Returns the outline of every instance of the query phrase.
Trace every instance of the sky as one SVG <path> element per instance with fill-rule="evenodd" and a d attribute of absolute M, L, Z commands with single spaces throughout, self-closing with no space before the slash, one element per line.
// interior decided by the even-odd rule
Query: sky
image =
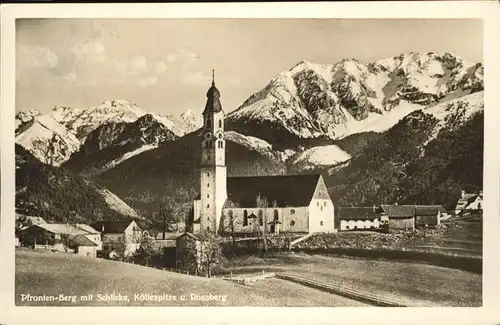
<path fill-rule="evenodd" d="M 366 63 L 408 52 L 425 52 L 432 51 L 449 52 L 474 62 L 483 62 L 482 25 L 480 20 L 449 19 L 186 19 L 18 19 L 16 23 L 16 111 L 35 109 L 45 112 L 58 105 L 86 108 L 97 105 L 106 100 L 123 99 L 133 102 L 146 111 L 177 116 L 188 109 L 201 114 L 204 107 L 213 69 L 217 86 L 221 93 L 221 102 L 226 113 L 234 110 L 251 95 L 265 86 L 276 74 L 289 69 L 302 60 L 318 63 L 334 63 L 345 58 L 354 58 Z"/>

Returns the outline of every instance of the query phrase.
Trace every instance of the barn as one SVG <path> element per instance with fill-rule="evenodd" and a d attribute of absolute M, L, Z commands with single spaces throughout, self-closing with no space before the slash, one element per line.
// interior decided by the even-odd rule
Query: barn
<path fill-rule="evenodd" d="M 392 230 L 415 230 L 415 205 L 381 205 L 382 212 L 382 216 L 387 216 L 389 220 L 389 228 Z"/>
<path fill-rule="evenodd" d="M 354 230 L 361 230 L 378 229 L 380 226 L 381 209 L 378 207 L 335 207 L 336 223 L 335 227 L 341 231 Z"/>
<path fill-rule="evenodd" d="M 440 205 L 415 205 L 415 227 L 421 227 L 436 226 L 440 224 L 441 219 L 442 215 L 447 213 L 446 209 Z"/>

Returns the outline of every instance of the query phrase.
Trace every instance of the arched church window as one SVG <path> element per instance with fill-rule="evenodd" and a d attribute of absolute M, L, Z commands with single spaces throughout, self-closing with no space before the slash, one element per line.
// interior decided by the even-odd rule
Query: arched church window
<path fill-rule="evenodd" d="M 248 226 L 248 214 L 247 210 L 244 210 L 243 213 L 243 226 Z"/>
<path fill-rule="evenodd" d="M 211 207 L 209 206 L 211 205 L 207 204 L 207 208 Z"/>
<path fill-rule="evenodd" d="M 274 221 L 278 221 L 279 219 L 279 213 L 277 209 L 275 209 L 274 212 Z"/>
<path fill-rule="evenodd" d="M 209 194 L 207 194 L 207 198 L 209 198 Z"/>
<path fill-rule="evenodd" d="M 209 118 L 207 119 L 206 120 L 206 126 L 209 127 L 210 127 L 211 123 L 211 119 Z"/>
<path fill-rule="evenodd" d="M 219 128 L 222 128 L 222 120 L 219 120 Z"/>
<path fill-rule="evenodd" d="M 210 185 L 211 184 L 207 183 L 207 187 L 210 187 Z"/>
<path fill-rule="evenodd" d="M 212 146 L 212 142 L 213 141 L 209 140 L 207 142 L 207 148 L 211 148 Z"/>
<path fill-rule="evenodd" d="M 263 217 L 263 211 L 261 210 L 260 209 L 258 213 L 259 217 L 259 225 L 263 226 L 262 225 L 264 224 Z"/>

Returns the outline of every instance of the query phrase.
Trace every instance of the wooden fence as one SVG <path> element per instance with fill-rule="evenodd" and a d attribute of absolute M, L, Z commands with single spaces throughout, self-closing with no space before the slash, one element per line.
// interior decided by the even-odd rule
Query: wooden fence
<path fill-rule="evenodd" d="M 328 284 L 314 280 L 292 275 L 280 273 L 276 273 L 275 276 L 280 279 L 291 281 L 317 289 L 349 298 L 359 301 L 368 303 L 373 305 L 387 307 L 409 307 L 405 302 L 380 296 L 373 294 L 364 292 L 334 284 Z"/>

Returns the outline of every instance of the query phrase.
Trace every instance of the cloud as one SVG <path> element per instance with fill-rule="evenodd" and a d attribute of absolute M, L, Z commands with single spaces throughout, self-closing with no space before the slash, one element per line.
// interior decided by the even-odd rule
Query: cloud
<path fill-rule="evenodd" d="M 133 58 L 127 61 L 122 61 L 114 60 L 114 63 L 115 67 L 121 74 L 126 75 L 135 75 L 140 73 L 145 72 L 148 70 L 148 66 L 146 58 L 144 56 L 140 55 Z"/>
<path fill-rule="evenodd" d="M 90 41 L 85 43 L 76 45 L 72 47 L 70 51 L 76 57 L 75 64 L 81 61 L 102 62 L 106 60 L 106 54 L 105 47 L 101 43 L 94 41 Z"/>
<path fill-rule="evenodd" d="M 153 85 L 157 83 L 157 77 L 153 75 L 149 77 L 140 79 L 138 81 L 139 86 L 144 87 L 151 85 Z"/>
<path fill-rule="evenodd" d="M 160 61 L 155 64 L 154 69 L 155 73 L 160 74 L 161 74 L 166 70 L 167 66 L 164 61 Z"/>
<path fill-rule="evenodd" d="M 199 57 L 199 55 L 191 51 L 184 49 L 180 48 L 182 49 L 179 49 L 173 53 L 169 53 L 167 56 L 167 60 L 170 62 L 195 63 L 194 62 L 198 61 Z"/>
<path fill-rule="evenodd" d="M 38 46 L 29 46 L 25 45 L 19 47 L 18 51 L 18 62 L 21 67 L 37 67 L 49 69 L 53 69 L 57 66 L 59 59 L 58 55 L 52 51 L 47 48 Z"/>

